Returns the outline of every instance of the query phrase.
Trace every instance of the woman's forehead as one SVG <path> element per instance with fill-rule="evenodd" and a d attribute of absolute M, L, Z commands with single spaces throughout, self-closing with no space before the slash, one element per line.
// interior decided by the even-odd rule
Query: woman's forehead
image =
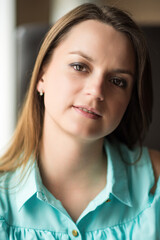
<path fill-rule="evenodd" d="M 115 29 L 111 26 L 108 24 L 101 22 L 97 20 L 86 20 L 73 26 L 60 43 L 59 45 L 63 44 L 64 46 L 64 43 L 69 46 L 69 43 L 73 48 L 73 46 L 80 45 L 80 46 L 89 44 L 87 45 L 88 49 L 90 47 L 94 47 L 101 46 L 105 51 L 106 45 L 108 48 L 107 44 L 111 46 L 114 44 L 117 45 L 118 42 L 119 49 L 121 46 L 121 49 L 128 47 L 128 45 L 132 45 L 127 35 Z"/>

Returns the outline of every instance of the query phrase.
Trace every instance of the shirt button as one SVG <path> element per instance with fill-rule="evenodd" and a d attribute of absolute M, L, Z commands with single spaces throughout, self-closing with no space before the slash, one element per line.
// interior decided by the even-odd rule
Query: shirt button
<path fill-rule="evenodd" d="M 108 203 L 112 200 L 108 199 L 107 198 L 106 203 Z"/>
<path fill-rule="evenodd" d="M 78 236 L 78 232 L 75 230 L 73 230 L 72 233 L 74 237 L 77 237 Z"/>

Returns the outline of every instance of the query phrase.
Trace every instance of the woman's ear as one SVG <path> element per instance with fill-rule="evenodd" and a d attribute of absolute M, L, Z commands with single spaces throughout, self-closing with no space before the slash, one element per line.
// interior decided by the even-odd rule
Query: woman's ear
<path fill-rule="evenodd" d="M 39 79 L 37 83 L 37 90 L 41 96 L 42 94 L 43 96 L 44 91 L 45 93 L 44 79 L 44 74 L 40 73 L 42 74 L 39 74 L 39 78 L 37 79 Z"/>
<path fill-rule="evenodd" d="M 40 78 L 37 84 L 37 90 L 39 93 L 43 92 L 44 94 L 44 81 L 42 77 L 41 80 Z"/>

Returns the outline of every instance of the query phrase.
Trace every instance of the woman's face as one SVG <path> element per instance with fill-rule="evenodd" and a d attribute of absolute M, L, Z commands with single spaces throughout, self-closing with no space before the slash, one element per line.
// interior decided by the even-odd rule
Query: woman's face
<path fill-rule="evenodd" d="M 44 120 L 44 128 L 47 123 L 49 128 L 54 130 L 58 129 L 79 139 L 87 140 L 94 140 L 102 138 L 110 133 L 117 128 L 126 110 L 128 104 L 130 100 L 134 81 L 135 65 L 135 59 L 133 47 L 125 34 L 117 31 L 112 27 L 106 24 L 93 20 L 87 20 L 73 27 L 54 51 L 53 55 L 50 62 L 47 67 L 43 69 L 43 76 L 39 81 L 37 87 L 37 91 L 44 90 L 44 103 L 45 107 Z"/>

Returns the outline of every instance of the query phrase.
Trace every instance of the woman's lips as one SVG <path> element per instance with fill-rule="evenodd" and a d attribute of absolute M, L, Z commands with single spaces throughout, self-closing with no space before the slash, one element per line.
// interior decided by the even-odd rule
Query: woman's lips
<path fill-rule="evenodd" d="M 74 109 L 79 113 L 87 118 L 94 119 L 96 120 L 102 117 L 102 115 L 95 109 L 85 106 L 73 106 Z"/>

